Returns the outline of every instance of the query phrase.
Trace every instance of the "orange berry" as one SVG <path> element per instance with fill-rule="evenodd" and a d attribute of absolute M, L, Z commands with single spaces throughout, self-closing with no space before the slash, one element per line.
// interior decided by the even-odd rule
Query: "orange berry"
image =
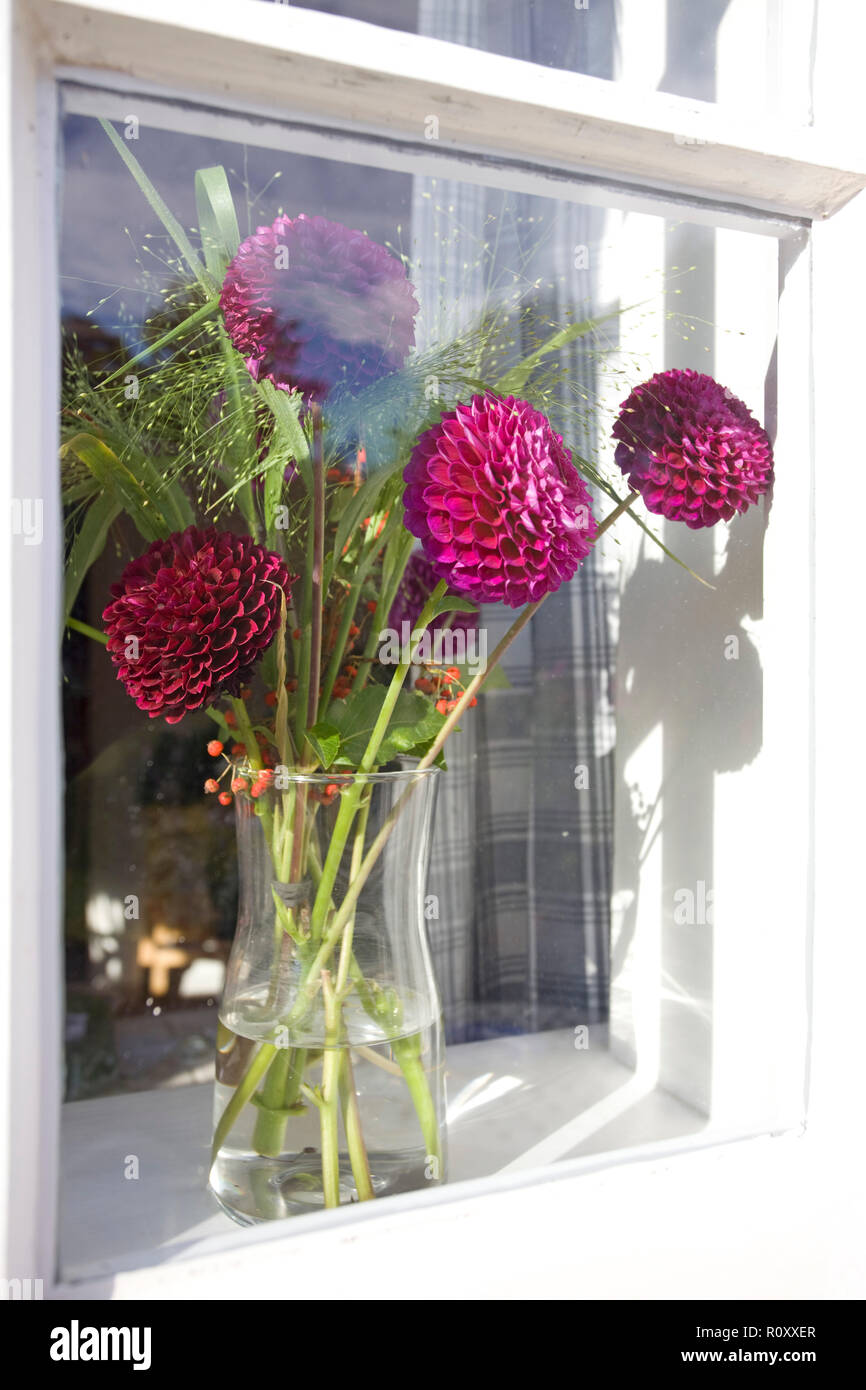
<path fill-rule="evenodd" d="M 230 711 L 225 714 L 225 721 L 229 728 L 237 728 L 237 722 L 235 714 L 231 711 Z"/>
<path fill-rule="evenodd" d="M 332 783 L 326 786 L 325 791 L 326 795 L 333 797 L 338 793 L 339 789 L 337 784 Z"/>
<path fill-rule="evenodd" d="M 377 603 L 373 600 L 369 600 L 366 604 L 367 611 L 371 613 L 375 613 L 377 607 Z"/>
<path fill-rule="evenodd" d="M 252 693 L 251 688 L 247 687 L 243 687 L 241 691 L 241 698 L 245 701 L 249 700 Z"/>
<path fill-rule="evenodd" d="M 446 699 L 439 699 L 436 703 L 435 709 L 441 714 L 446 713 L 448 706 Z"/>
<path fill-rule="evenodd" d="M 286 685 L 286 690 L 290 693 L 296 692 L 298 685 L 298 680 L 293 677 L 287 680 Z"/>
<path fill-rule="evenodd" d="M 349 636 L 353 638 L 358 636 L 360 632 L 360 628 L 353 622 L 350 626 L 349 631 Z"/>
<path fill-rule="evenodd" d="M 226 807 L 232 803 L 232 795 L 228 792 L 221 792 L 218 798 L 219 803 Z"/>
<path fill-rule="evenodd" d="M 204 784 L 204 789 L 207 794 L 212 794 L 218 791 L 218 782 L 212 778 L 208 778 Z"/>
<path fill-rule="evenodd" d="M 231 784 L 230 783 L 232 792 L 238 792 L 246 789 L 248 784 L 246 779 L 242 777 L 237 777 L 232 779 Z"/>
<path fill-rule="evenodd" d="M 355 665 L 347 665 L 345 669 L 346 677 L 353 678 L 357 675 L 358 669 Z"/>
<path fill-rule="evenodd" d="M 207 747 L 208 754 L 212 757 L 218 757 L 223 751 L 223 743 L 220 741 L 215 739 L 208 742 Z"/>
<path fill-rule="evenodd" d="M 342 475 L 340 469 L 331 467 L 327 470 L 326 475 L 327 479 L 333 481 L 341 480 Z"/>
<path fill-rule="evenodd" d="M 456 682 L 460 677 L 460 669 L 455 666 L 451 666 L 446 669 L 445 675 L 451 680 Z"/>
<path fill-rule="evenodd" d="M 301 636 L 301 632 L 300 628 L 295 628 L 292 633 L 293 640 L 299 640 Z"/>
<path fill-rule="evenodd" d="M 265 704 L 271 708 L 275 707 L 277 703 L 277 696 L 276 692 L 271 691 L 266 693 L 265 698 Z"/>
<path fill-rule="evenodd" d="M 476 696 L 473 696 L 469 702 L 469 707 L 473 707 L 478 704 L 478 700 Z"/>
<path fill-rule="evenodd" d="M 239 743 L 234 743 L 231 748 L 231 755 L 237 757 L 242 756 L 245 752 L 245 746 Z"/>

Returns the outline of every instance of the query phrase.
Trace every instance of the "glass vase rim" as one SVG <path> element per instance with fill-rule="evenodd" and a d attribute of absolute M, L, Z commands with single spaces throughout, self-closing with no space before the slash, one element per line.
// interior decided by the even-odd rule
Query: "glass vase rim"
<path fill-rule="evenodd" d="M 291 785 L 346 785 L 353 783 L 375 784 L 408 781 L 439 773 L 443 770 L 434 764 L 425 768 L 411 767 L 388 771 L 380 770 L 365 772 L 341 769 L 323 772 L 304 772 L 290 768 L 282 775 Z M 255 776 L 255 770 L 251 768 L 248 757 L 239 755 L 230 760 L 235 772 L 245 776 Z"/>

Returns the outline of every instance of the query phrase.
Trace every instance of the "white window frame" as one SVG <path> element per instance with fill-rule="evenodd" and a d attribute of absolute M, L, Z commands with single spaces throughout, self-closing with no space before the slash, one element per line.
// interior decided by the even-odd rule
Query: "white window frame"
<path fill-rule="evenodd" d="M 2 724 L 9 749 L 2 829 L 3 954 L 0 960 L 0 1185 L 4 1191 L 3 1274 L 43 1279 L 51 1297 L 218 1298 L 242 1287 L 246 1298 L 274 1298 L 303 1281 L 305 1295 L 355 1296 L 363 1286 L 399 1296 L 409 1267 L 419 1298 L 532 1297 L 831 1296 L 849 1291 L 862 1236 L 851 1233 L 847 1205 L 859 1196 L 863 1121 L 849 1056 L 857 1058 L 863 933 L 850 902 L 851 869 L 861 853 L 858 798 L 866 773 L 858 707 L 843 704 L 852 673 L 848 615 L 856 615 L 859 486 L 839 462 L 860 449 L 856 406 L 862 391 L 858 331 L 866 305 L 863 290 L 845 276 L 864 243 L 866 160 L 840 119 L 813 128 L 738 121 L 725 110 L 661 94 L 635 97 L 615 85 L 392 31 L 289 7 L 180 0 L 2 0 L 0 44 L 8 132 L 0 157 L 0 188 L 11 191 L 0 221 L 3 322 L 3 499 L 44 498 L 44 543 L 30 547 L 1 527 L 0 615 Z M 711 1147 L 679 1142 L 479 1181 L 307 1219 L 300 1228 L 231 1233 L 170 1264 L 151 1263 L 72 1286 L 55 1282 L 61 1064 L 61 757 L 57 649 L 62 521 L 56 480 L 57 290 L 55 279 L 57 76 L 170 102 L 211 104 L 220 123 L 238 116 L 297 122 L 314 144 L 338 130 L 364 150 L 370 135 L 389 141 L 390 167 L 448 171 L 450 152 L 479 181 L 508 177 L 568 198 L 570 177 L 586 179 L 572 196 L 591 197 L 594 179 L 648 212 L 677 196 L 691 218 L 756 229 L 754 214 L 813 221 L 811 257 L 800 257 L 781 298 L 778 456 L 800 455 L 796 487 L 778 486 L 766 553 L 766 597 L 774 645 L 764 653 L 766 737 L 779 798 L 797 804 L 790 841 L 764 846 L 778 911 L 796 913 L 813 940 L 809 1126 L 805 1135 L 763 1136 Z M 830 3 L 820 17 L 830 64 L 859 49 L 851 7 Z M 446 111 L 436 152 L 424 141 L 425 117 Z"/>

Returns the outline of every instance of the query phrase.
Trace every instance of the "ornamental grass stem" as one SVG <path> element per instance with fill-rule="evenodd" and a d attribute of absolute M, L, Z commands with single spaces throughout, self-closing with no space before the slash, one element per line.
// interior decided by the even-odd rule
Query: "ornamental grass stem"
<path fill-rule="evenodd" d="M 348 1047 L 344 1051 L 339 1079 L 339 1091 L 348 1150 L 352 1171 L 360 1201 L 373 1200 L 375 1196 L 363 1133 L 350 1053 Z"/>
<path fill-rule="evenodd" d="M 338 1111 L 340 1077 L 343 1055 L 339 1045 L 339 1004 L 331 982 L 330 972 L 324 969 L 321 974 L 325 1022 L 325 1039 L 321 1090 L 320 1121 L 322 1160 L 322 1179 L 325 1208 L 334 1208 L 340 1205 Z"/>
<path fill-rule="evenodd" d="M 316 721 L 319 699 L 319 686 L 321 669 L 324 548 L 325 516 L 325 489 L 321 406 L 315 400 L 311 406 L 313 441 L 312 459 L 313 479 L 313 555 L 311 605 L 311 637 L 310 666 L 306 713 L 308 730 Z"/>

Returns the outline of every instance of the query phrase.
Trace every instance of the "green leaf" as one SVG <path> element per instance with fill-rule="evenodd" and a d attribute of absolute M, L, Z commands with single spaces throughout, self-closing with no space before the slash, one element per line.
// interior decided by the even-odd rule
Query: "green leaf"
<path fill-rule="evenodd" d="M 204 713 L 218 725 L 221 741 L 230 744 L 236 741 L 235 736 L 229 728 L 223 713 L 214 707 L 209 707 L 205 709 Z"/>
<path fill-rule="evenodd" d="M 222 283 L 228 263 L 234 257 L 240 242 L 240 237 L 235 208 L 226 173 L 222 165 L 197 170 L 195 176 L 195 196 L 200 230 L 207 269 L 218 282 Z"/>
<path fill-rule="evenodd" d="M 159 501 L 162 514 L 170 531 L 182 531 L 195 522 L 196 518 L 188 499 L 178 479 L 170 480 L 169 475 L 172 464 L 170 460 L 164 460 L 162 469 L 158 460 L 143 455 L 139 460 L 141 475 L 141 482 L 148 496 Z"/>
<path fill-rule="evenodd" d="M 412 755 L 414 757 L 423 758 L 432 746 L 436 738 L 431 738 L 423 743 L 419 743 L 413 750 Z M 447 764 L 442 746 L 434 760 L 433 765 L 447 771 Z M 452 734 L 461 732 L 459 724 L 451 732 Z"/>
<path fill-rule="evenodd" d="M 68 621 L 83 580 L 88 570 L 104 549 L 109 528 L 122 509 L 119 501 L 110 490 L 105 490 L 88 508 L 81 526 L 73 542 L 65 565 L 64 620 Z"/>
<path fill-rule="evenodd" d="M 429 700 L 418 692 L 402 690 L 396 702 L 391 718 L 377 754 L 377 764 L 381 765 L 400 755 L 415 756 L 418 747 L 429 747 L 445 720 Z M 341 747 L 333 765 L 341 767 L 358 768 L 387 694 L 387 686 L 370 684 L 344 701 L 334 701 L 328 710 L 328 722 L 341 736 Z"/>
<path fill-rule="evenodd" d="M 219 291 L 219 285 L 198 257 L 181 225 L 171 212 L 126 143 L 107 120 L 100 118 L 101 125 L 135 179 L 141 191 L 171 237 L 195 277 L 206 288 L 209 298 Z"/>
<path fill-rule="evenodd" d="M 333 543 L 333 555 L 339 558 L 345 545 L 363 519 L 377 510 L 377 500 L 383 488 L 401 467 L 404 461 L 399 453 L 390 464 L 375 471 L 352 498 L 342 514 Z"/>
<path fill-rule="evenodd" d="M 477 605 L 468 600 L 455 595 L 446 594 L 434 607 L 431 614 L 431 622 L 435 617 L 448 612 L 455 612 L 478 613 Z"/>
<path fill-rule="evenodd" d="M 218 501 L 225 501 L 234 496 L 252 535 L 258 539 L 258 523 L 250 480 L 257 469 L 249 461 L 258 461 L 257 427 L 252 390 L 252 380 L 240 355 L 233 346 L 224 328 L 221 324 L 219 330 L 220 347 L 224 365 L 224 383 L 228 408 L 227 421 L 221 416 L 221 430 L 227 434 L 224 445 L 224 458 L 229 465 L 234 482 Z"/>
<path fill-rule="evenodd" d="M 171 528 L 156 503 L 131 472 L 105 443 L 92 434 L 80 433 L 61 447 L 61 456 L 71 453 L 87 466 L 105 490 L 113 495 L 128 514 L 144 539 L 150 541 L 170 535 Z"/>
<path fill-rule="evenodd" d="M 339 730 L 329 723 L 322 721 L 313 726 L 307 733 L 307 738 L 324 770 L 329 769 L 339 754 L 342 740 Z"/>
<path fill-rule="evenodd" d="M 273 414 L 278 438 L 285 451 L 285 462 L 294 459 L 308 493 L 312 494 L 312 472 L 307 439 L 299 419 L 302 399 L 298 393 L 289 394 L 276 388 L 270 381 L 262 380 L 256 384 L 259 395 Z"/>
<path fill-rule="evenodd" d="M 512 685 L 502 667 L 500 662 L 491 668 L 486 676 L 483 687 L 483 693 L 499 690 L 511 689 Z M 457 666 L 460 673 L 460 681 L 465 689 L 477 673 L 477 669 L 467 665 Z"/>

